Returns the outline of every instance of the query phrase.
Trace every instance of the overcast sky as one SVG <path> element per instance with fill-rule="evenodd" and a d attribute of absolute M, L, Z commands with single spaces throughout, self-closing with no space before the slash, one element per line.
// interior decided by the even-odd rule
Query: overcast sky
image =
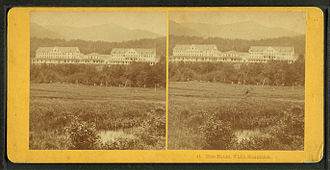
<path fill-rule="evenodd" d="M 59 11 L 55 11 L 49 12 L 43 11 L 41 12 L 31 12 L 31 22 L 33 22 L 42 25 L 51 25 L 72 26 L 85 27 L 97 25 L 109 24 L 113 23 L 130 29 L 140 29 L 150 31 L 162 35 L 166 35 L 166 26 L 167 20 L 166 12 L 150 11 L 119 11 L 99 12 L 93 11 L 77 12 Z"/>
<path fill-rule="evenodd" d="M 253 21 L 265 26 L 272 27 L 279 27 L 284 28 L 300 33 L 305 34 L 306 26 L 305 12 L 286 12 L 272 11 L 268 12 L 258 11 L 172 11 L 168 13 L 170 19 L 179 23 L 185 22 L 190 23 L 205 23 L 221 25 L 224 24 L 229 24 L 237 22 Z"/>

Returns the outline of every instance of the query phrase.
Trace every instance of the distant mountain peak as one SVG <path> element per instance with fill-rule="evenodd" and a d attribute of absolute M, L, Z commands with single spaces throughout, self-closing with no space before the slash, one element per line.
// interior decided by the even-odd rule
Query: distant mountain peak
<path fill-rule="evenodd" d="M 43 38 L 60 39 L 64 37 L 60 34 L 56 32 L 50 30 L 44 27 L 39 24 L 32 22 L 30 24 L 30 36 L 33 37 Z"/>

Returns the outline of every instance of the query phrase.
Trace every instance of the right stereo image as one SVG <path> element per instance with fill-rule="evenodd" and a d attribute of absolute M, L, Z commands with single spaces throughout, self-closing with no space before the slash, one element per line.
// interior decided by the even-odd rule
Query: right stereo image
<path fill-rule="evenodd" d="M 305 12 L 253 11 L 169 11 L 169 19 L 168 84 L 168 149 L 173 150 L 304 150 L 305 98 L 305 49 L 306 21 Z"/>

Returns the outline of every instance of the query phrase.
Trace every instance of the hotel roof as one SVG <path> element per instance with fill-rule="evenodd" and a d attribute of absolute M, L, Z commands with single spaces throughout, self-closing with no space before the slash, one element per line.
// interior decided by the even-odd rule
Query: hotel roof
<path fill-rule="evenodd" d="M 111 52 L 111 54 L 125 54 L 130 51 L 135 52 L 139 54 L 144 55 L 148 54 L 155 55 L 156 53 L 156 49 L 154 48 L 113 48 Z"/>
<path fill-rule="evenodd" d="M 249 50 L 249 52 L 263 52 L 267 50 L 274 50 L 278 52 L 294 52 L 294 47 L 286 46 L 251 46 Z"/>
<path fill-rule="evenodd" d="M 193 49 L 202 50 L 217 50 L 217 49 L 216 45 L 212 44 L 206 44 L 208 45 L 204 44 L 184 44 L 180 45 L 177 45 L 173 48 L 176 50 L 189 50 Z"/>
<path fill-rule="evenodd" d="M 76 52 L 79 53 L 80 51 L 78 47 L 58 47 L 54 46 L 56 47 L 40 47 L 35 51 L 38 52 L 44 53 L 49 52 L 54 52 L 52 51 L 56 50 L 63 53 L 72 53 Z"/>

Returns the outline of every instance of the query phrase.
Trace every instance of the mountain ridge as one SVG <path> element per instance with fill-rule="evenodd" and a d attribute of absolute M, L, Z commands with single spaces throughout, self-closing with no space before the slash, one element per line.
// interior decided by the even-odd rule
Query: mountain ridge
<path fill-rule="evenodd" d="M 237 39 L 256 40 L 272 38 L 284 37 L 293 36 L 303 35 L 303 34 L 290 30 L 284 28 L 276 27 L 270 27 L 264 26 L 256 22 L 250 21 L 246 21 L 228 24 L 218 25 L 219 24 L 197 23 L 180 23 L 170 20 L 170 31 L 169 29 L 170 34 L 180 36 L 185 36 L 210 37 L 215 37 L 233 39 Z M 185 30 L 189 30 L 189 34 L 186 33 Z"/>
<path fill-rule="evenodd" d="M 68 40 L 77 39 L 85 40 L 90 41 L 98 41 L 119 42 L 133 40 L 143 39 L 148 38 L 157 38 L 163 36 L 156 33 L 141 29 L 131 29 L 127 28 L 114 24 L 106 24 L 83 27 L 66 26 L 60 25 L 53 25 L 43 26 L 36 23 L 31 23 L 30 28 L 31 33 L 31 37 L 40 38 L 55 38 Z"/>

